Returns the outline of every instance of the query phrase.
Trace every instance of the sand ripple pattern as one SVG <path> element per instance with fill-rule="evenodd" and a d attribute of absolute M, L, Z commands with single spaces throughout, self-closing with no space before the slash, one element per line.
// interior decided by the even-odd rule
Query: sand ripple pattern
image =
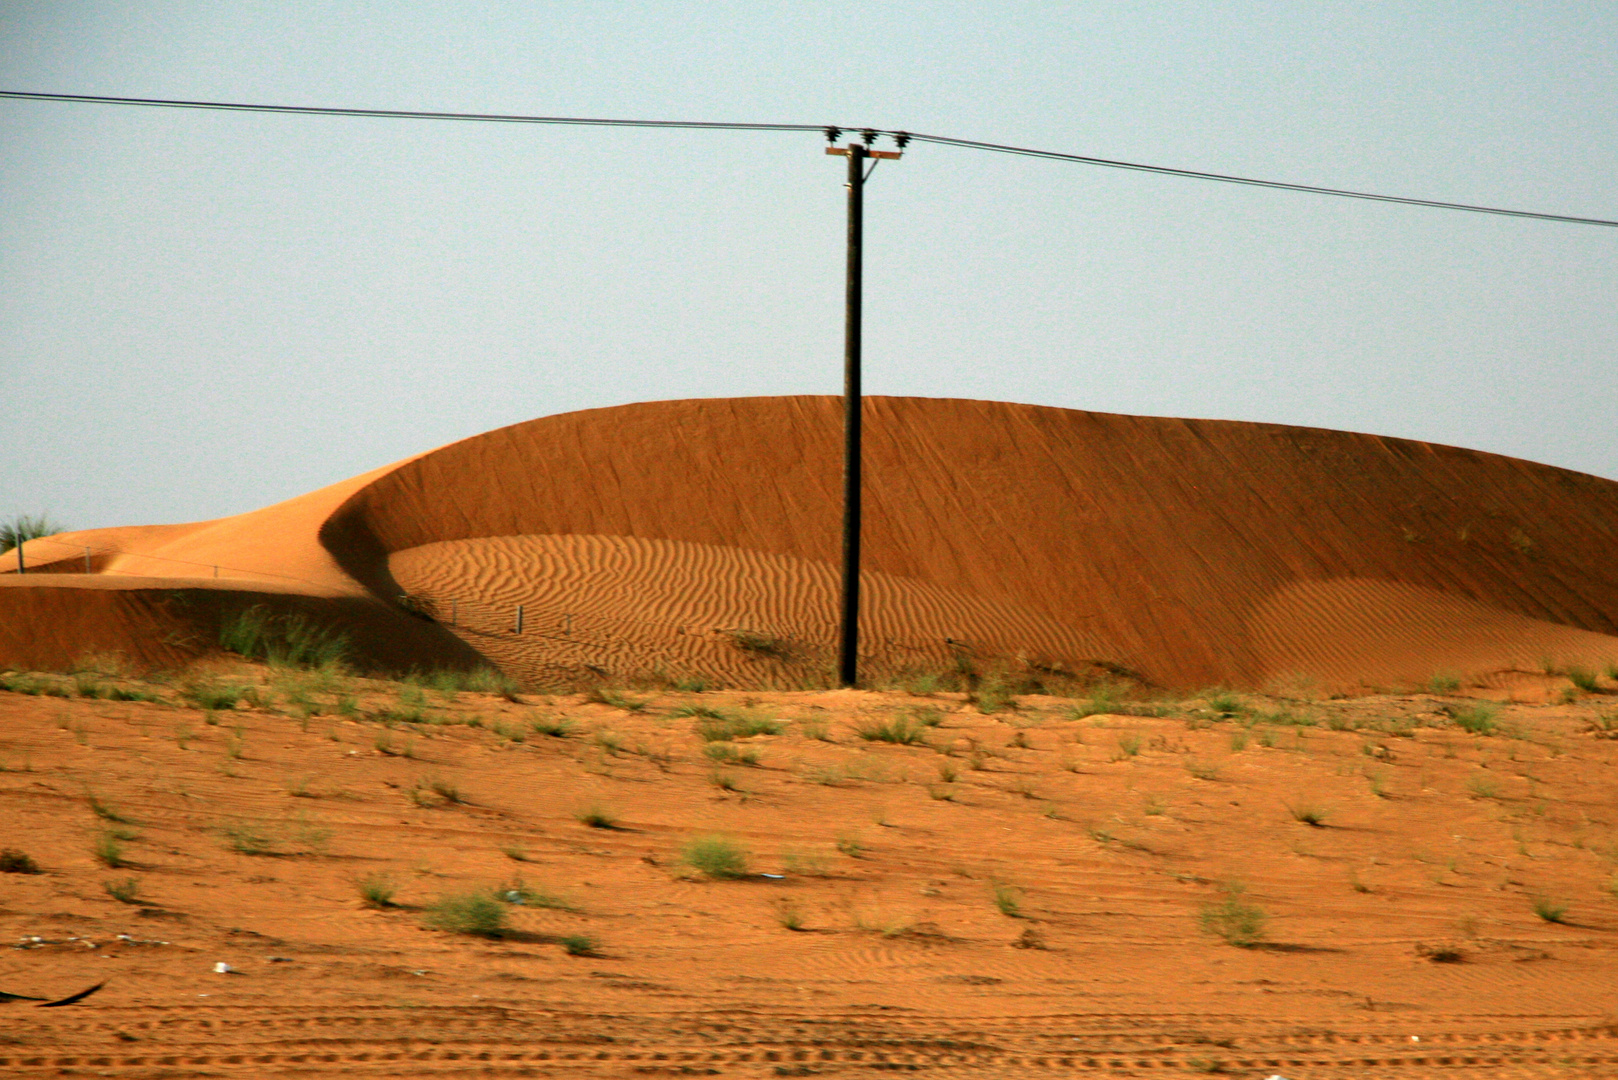
<path fill-rule="evenodd" d="M 430 544 L 391 555 L 389 569 L 408 594 L 425 599 L 440 622 L 451 622 L 462 638 L 512 672 L 531 675 L 589 666 L 617 675 L 661 671 L 726 679 L 800 679 L 830 663 L 836 628 L 838 572 L 828 563 L 733 547 L 626 536 L 542 536 L 497 537 Z M 982 659 L 1034 662 L 1081 670 L 1095 661 L 1128 665 L 1117 645 L 1027 609 L 895 576 L 872 572 L 862 575 L 862 660 L 875 669 L 939 669 L 961 648 Z M 516 633 L 517 605 L 523 606 L 523 631 Z"/>
<path fill-rule="evenodd" d="M 1473 679 L 1504 671 L 1540 671 L 1548 664 L 1561 667 L 1577 663 L 1594 669 L 1618 658 L 1618 638 L 1534 619 L 1451 594 L 1397 582 L 1367 579 L 1299 582 L 1266 600 L 1248 620 L 1248 630 L 1275 679 L 1302 672 L 1334 684 L 1398 685 L 1424 682 L 1438 673 Z"/>

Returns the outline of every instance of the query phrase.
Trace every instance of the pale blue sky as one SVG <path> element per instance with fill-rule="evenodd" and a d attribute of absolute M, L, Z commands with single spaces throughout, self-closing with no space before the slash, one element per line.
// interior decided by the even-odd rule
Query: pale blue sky
<path fill-rule="evenodd" d="M 302 118 L 0 101 L 0 431 L 10 456 L 0 475 L 0 514 L 46 511 L 76 527 L 200 519 L 245 511 L 491 427 L 567 410 L 662 398 L 840 391 L 842 168 L 815 136 L 574 129 Z M 1618 6 L 1582 3 L 741 4 L 0 3 L 0 89 L 372 107 L 875 125 L 1302 182 L 1602 217 L 1618 217 Z M 1615 477 L 1618 231 L 1342 201 L 923 146 L 877 172 L 868 195 L 867 389 L 873 393 L 993 398 L 1089 409 L 1307 424 L 1451 442 Z"/>

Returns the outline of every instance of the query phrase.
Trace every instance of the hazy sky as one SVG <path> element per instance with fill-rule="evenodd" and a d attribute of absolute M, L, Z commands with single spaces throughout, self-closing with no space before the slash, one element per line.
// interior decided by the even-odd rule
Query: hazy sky
<path fill-rule="evenodd" d="M 413 453 L 512 422 L 580 408 L 679 397 L 840 392 L 843 169 L 814 134 L 723 134 L 308 118 L 0 101 L 1 515 L 45 511 L 75 527 L 204 519 L 263 506 Z M 1611 218 L 1618 215 L 1618 5 L 1594 3 L 731 3 L 49 3 L 0 2 L 0 89 L 368 107 L 874 125 L 1301 182 Z M 868 190 L 867 390 L 872 393 L 989 398 L 1119 412 L 1261 420 L 1375 432 L 1477 447 L 1617 478 L 1618 231 L 1261 191 L 923 145 L 877 171 Z"/>

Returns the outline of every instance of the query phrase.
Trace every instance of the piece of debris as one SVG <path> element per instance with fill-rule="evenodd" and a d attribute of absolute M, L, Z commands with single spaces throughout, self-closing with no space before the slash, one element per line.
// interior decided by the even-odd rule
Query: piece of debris
<path fill-rule="evenodd" d="M 86 998 L 107 984 L 102 982 L 79 992 L 57 1000 L 51 1000 L 41 997 L 16 994 L 0 991 L 0 1003 L 15 1001 L 32 1001 L 42 1003 L 35 1007 L 59 1007 L 73 1004 Z"/>
<path fill-rule="evenodd" d="M 73 995 L 54 1001 L 47 1002 L 37 1007 L 59 1007 L 73 1004 L 83 1000 L 96 992 L 106 985 L 105 980 Z"/>

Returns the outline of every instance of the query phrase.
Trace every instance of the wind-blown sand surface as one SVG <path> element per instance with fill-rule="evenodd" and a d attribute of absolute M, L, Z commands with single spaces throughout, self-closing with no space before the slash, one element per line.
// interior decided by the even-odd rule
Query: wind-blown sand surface
<path fill-rule="evenodd" d="M 1618 1077 L 1618 569 L 1618 483 L 1473 451 L 1315 429 L 1105 415 L 984 402 L 870 399 L 862 669 L 880 690 L 827 691 L 839 533 L 838 401 L 826 397 L 662 402 L 546 418 L 481 435 L 259 511 L 213 522 L 83 531 L 28 542 L 29 573 L 0 575 L 0 849 L 0 992 L 54 998 L 106 981 L 97 994 L 60 1010 L 0 997 L 0 1074 L 30 1076 L 861 1076 L 885 1070 L 969 1076 Z M 221 652 L 221 630 L 254 606 L 348 634 L 353 668 L 253 664 Z M 482 937 L 428 925 L 442 897 L 478 894 L 508 925 Z M 712 834 L 746 853 L 734 877 L 703 876 L 682 853 Z M 1080 697 L 1015 692 L 1041 683 Z"/>
<path fill-rule="evenodd" d="M 1419 686 L 1439 673 L 1486 685 L 1549 665 L 1595 665 L 1618 654 L 1618 483 L 1475 451 L 1365 435 L 1258 424 L 1132 417 L 977 401 L 872 397 L 867 402 L 866 669 L 875 675 L 940 668 L 967 654 L 982 668 L 1131 673 L 1146 685 L 1357 688 Z M 221 620 L 253 603 L 297 608 L 348 628 L 361 666 L 378 671 L 497 663 L 515 676 L 558 683 L 652 674 L 700 675 L 741 685 L 817 686 L 829 667 L 839 523 L 838 399 L 792 397 L 661 402 L 554 416 L 487 433 L 257 512 L 207 523 L 86 531 L 29 542 L 23 554 L 40 573 L 0 575 L 0 664 L 58 668 L 83 651 L 118 651 L 146 664 L 171 665 L 210 649 Z"/>
<path fill-rule="evenodd" d="M 97 675 L 12 677 L 0 701 L 0 844 L 34 858 L 40 874 L 0 873 L 0 991 L 54 997 L 108 982 L 82 1004 L 51 1010 L 0 1002 L 0 1076 L 863 1076 L 883 1070 L 954 1076 L 1529 1077 L 1618 1076 L 1618 781 L 1612 680 L 1572 705 L 1508 704 L 1477 734 L 1476 700 L 1428 695 L 1329 701 L 1215 698 L 1131 706 L 1030 696 L 987 716 L 955 694 L 668 692 L 593 702 L 574 696 L 521 700 L 214 661 L 176 684 Z M 438 898 L 475 891 L 501 898 L 510 928 L 488 938 L 423 925 Z M 681 862 L 687 843 L 710 833 L 730 838 L 748 858 L 736 879 L 711 880 Z M 1269 917 L 1261 939 L 1230 945 L 1206 919 L 1233 901 Z M 252 687 L 252 698 L 210 714 L 185 704 L 198 685 Z M 897 724 L 920 733 L 912 746 L 864 739 L 859 733 Z M 759 721 L 759 734 L 711 739 L 736 719 Z M 367 907 L 364 883 L 394 888 L 389 906 Z"/>

